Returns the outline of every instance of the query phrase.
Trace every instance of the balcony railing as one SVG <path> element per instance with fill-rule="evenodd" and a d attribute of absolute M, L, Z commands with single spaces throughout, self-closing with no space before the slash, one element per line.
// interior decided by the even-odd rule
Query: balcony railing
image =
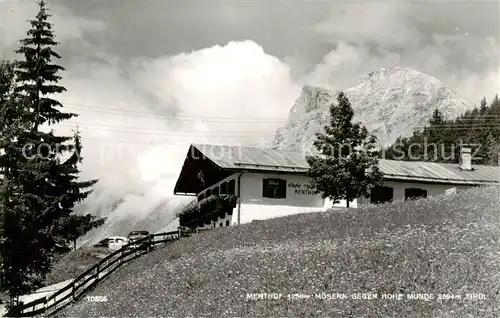
<path fill-rule="evenodd" d="M 236 195 L 220 194 L 218 195 L 213 195 L 200 201 L 195 203 L 191 202 L 178 214 L 180 226 L 186 226 L 192 228 L 202 227 L 206 224 L 210 224 L 214 220 L 225 217 L 226 214 L 231 214 L 236 205 L 237 199 Z"/>

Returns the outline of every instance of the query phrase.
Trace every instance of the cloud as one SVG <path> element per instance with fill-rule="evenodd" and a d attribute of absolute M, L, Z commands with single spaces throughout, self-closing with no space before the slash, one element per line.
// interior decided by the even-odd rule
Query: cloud
<path fill-rule="evenodd" d="M 291 80 L 289 67 L 278 59 L 265 53 L 262 47 L 251 41 L 241 41 L 192 52 L 152 59 L 143 58 L 134 60 L 124 69 L 121 62 L 102 53 L 99 61 L 90 61 L 69 67 L 63 83 L 68 90 L 60 98 L 69 110 L 81 113 L 78 118 L 60 125 L 57 131 L 66 133 L 78 126 L 84 138 L 84 156 L 83 176 L 87 178 L 99 178 L 98 190 L 84 203 L 89 210 L 101 209 L 103 197 L 112 200 L 124 199 L 117 207 L 97 214 L 108 215 L 110 222 L 116 224 L 117 230 L 123 231 L 122 220 L 138 222 L 149 217 L 159 203 L 179 200 L 173 194 L 173 188 L 190 143 L 211 143 L 244 145 L 260 141 L 262 136 L 271 138 L 277 128 L 285 122 L 290 106 L 300 92 L 300 87 Z M 110 233 L 103 230 L 99 233 L 92 233 L 100 237 Z M 92 200 L 101 204 L 97 206 Z"/>
<path fill-rule="evenodd" d="M 329 18 L 316 24 L 313 28 L 316 32 L 325 35 L 329 41 L 333 43 L 344 42 L 359 44 L 373 43 L 381 46 L 392 47 L 405 47 L 412 42 L 418 42 L 420 35 L 415 25 L 400 22 L 408 20 L 411 15 L 411 8 L 408 3 L 402 2 L 386 4 L 388 3 L 373 2 L 353 3 L 345 2 L 332 5 Z"/>
<path fill-rule="evenodd" d="M 183 115 L 199 117 L 228 118 L 240 121 L 249 118 L 261 117 L 264 122 L 266 118 L 285 118 L 299 88 L 291 80 L 289 67 L 278 59 L 265 53 L 262 47 L 252 41 L 230 42 L 223 46 L 214 46 L 190 53 L 181 53 L 175 56 L 149 60 L 139 59 L 133 62 L 137 68 L 132 68 L 135 75 L 146 79 L 138 83 L 142 89 L 156 95 L 163 101 L 176 100 Z M 219 128 L 231 130 L 242 125 L 238 124 Z M 216 127 L 210 123 L 209 128 Z"/>
<path fill-rule="evenodd" d="M 18 46 L 18 41 L 26 36 L 26 31 L 30 26 L 28 20 L 34 19 L 38 11 L 38 7 L 34 1 L 9 0 L 0 2 L 0 43 L 2 55 L 11 58 L 12 56 L 12 48 Z M 53 25 L 53 29 L 56 35 L 56 40 L 67 45 L 80 45 L 84 35 L 100 33 L 105 30 L 106 24 L 103 20 L 92 18 L 77 16 L 65 6 L 49 4 L 48 13 L 52 15 L 50 21 Z"/>
<path fill-rule="evenodd" d="M 499 55 L 499 5 L 492 3 L 456 3 L 458 4 L 428 2 L 424 3 L 394 2 L 389 3 L 335 3 L 330 6 L 330 16 L 312 27 L 323 42 L 331 44 L 334 48 L 330 50 L 305 78 L 306 81 L 338 88 L 350 87 L 362 75 L 379 67 L 405 66 L 438 78 L 476 103 L 484 96 L 490 98 L 500 91 Z"/>
<path fill-rule="evenodd" d="M 399 66 L 402 61 L 402 56 L 397 53 L 393 53 L 385 52 L 377 56 L 370 52 L 369 46 L 358 46 L 342 42 L 338 44 L 336 49 L 332 50 L 322 58 L 321 62 L 315 65 L 313 69 L 306 75 L 303 81 L 312 85 L 316 85 L 329 88 L 333 90 L 349 88 L 364 75 L 371 70 L 379 68 L 382 64 L 385 67 Z"/>

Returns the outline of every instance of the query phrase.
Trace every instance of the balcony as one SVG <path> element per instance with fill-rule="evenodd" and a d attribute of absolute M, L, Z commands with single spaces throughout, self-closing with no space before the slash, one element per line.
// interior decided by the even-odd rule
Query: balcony
<path fill-rule="evenodd" d="M 198 228 L 217 220 L 219 218 L 224 218 L 228 214 L 232 214 L 233 210 L 236 206 L 237 198 L 234 194 L 220 194 L 218 195 L 212 195 L 199 201 L 196 199 L 191 202 L 178 214 L 180 226 L 188 227 L 194 229 Z"/>

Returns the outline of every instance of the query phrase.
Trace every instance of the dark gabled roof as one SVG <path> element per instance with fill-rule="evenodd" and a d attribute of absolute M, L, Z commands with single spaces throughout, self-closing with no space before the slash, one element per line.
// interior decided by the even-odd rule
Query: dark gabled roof
<path fill-rule="evenodd" d="M 305 159 L 305 155 L 299 152 L 284 151 L 272 149 L 251 147 L 229 146 L 221 145 L 193 144 L 192 146 L 199 150 L 205 156 L 221 168 L 226 169 L 249 170 L 277 171 L 282 172 L 306 172 L 309 167 Z"/>
<path fill-rule="evenodd" d="M 196 149 L 207 159 L 223 170 L 280 172 L 293 173 L 306 173 L 309 167 L 305 159 L 306 153 L 261 148 L 219 145 L 199 144 L 193 144 L 189 149 Z M 416 161 L 404 161 L 379 159 L 379 167 L 386 180 L 424 182 L 464 185 L 470 184 L 475 185 L 487 184 L 500 182 L 500 166 L 474 165 L 472 171 L 458 169 L 458 164 L 439 163 Z"/>

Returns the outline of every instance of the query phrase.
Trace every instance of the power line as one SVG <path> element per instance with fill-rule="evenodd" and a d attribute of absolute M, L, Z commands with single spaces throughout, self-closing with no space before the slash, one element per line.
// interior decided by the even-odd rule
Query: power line
<path fill-rule="evenodd" d="M 154 140 L 149 142 L 145 141 L 122 140 L 107 139 L 101 138 L 86 137 L 82 137 L 83 140 L 90 140 L 107 142 L 114 143 L 120 143 L 135 144 L 152 145 L 156 143 L 163 142 L 171 142 L 171 140 Z M 267 139 L 270 141 L 274 140 L 274 136 L 270 136 L 269 138 L 261 138 L 261 142 L 263 141 L 262 139 Z M 229 138 L 233 138 L 235 137 L 229 136 L 227 137 Z M 249 139 L 250 136 L 245 137 Z M 254 137 L 250 137 L 254 139 L 256 138 Z M 246 138 L 244 137 L 238 137 L 241 138 Z M 192 142 L 196 142 L 194 141 L 189 141 Z M 257 144 L 260 142 L 256 142 Z"/>
<path fill-rule="evenodd" d="M 490 117 L 495 118 L 500 117 L 500 114 L 485 114 L 481 115 L 469 115 L 457 116 L 457 119 L 473 119 L 490 118 Z"/>
<path fill-rule="evenodd" d="M 259 117 L 252 118 L 230 117 L 218 117 L 181 115 L 173 115 L 165 113 L 119 109 L 115 108 L 106 108 L 74 103 L 68 102 L 60 102 L 63 104 L 67 104 L 69 108 L 83 109 L 87 111 L 117 115 L 126 116 L 130 116 L 144 118 L 167 119 L 187 121 L 202 121 L 223 123 L 228 122 L 258 122 L 256 123 L 265 122 L 288 122 L 287 118 L 281 118 Z"/>
<path fill-rule="evenodd" d="M 189 129 L 180 130 L 176 130 L 160 128 L 154 128 L 138 127 L 115 125 L 94 124 L 82 123 L 77 123 L 73 124 L 57 124 L 57 126 L 78 128 L 82 126 L 84 128 L 88 126 L 89 129 L 95 130 L 110 131 L 127 133 L 136 134 L 152 134 L 146 131 L 151 131 L 155 132 L 157 131 L 170 134 L 179 135 L 176 133 L 190 133 L 189 135 L 196 133 L 201 133 L 211 135 L 218 135 L 216 134 L 227 135 L 225 134 L 233 135 L 237 134 L 248 135 L 260 134 L 275 133 L 275 131 L 235 131 L 233 130 L 229 131 L 225 131 L 221 130 L 217 131 L 210 130 L 204 131 Z M 154 134 L 163 135 L 158 133 Z M 136 130 L 135 132 L 132 130 Z"/>
<path fill-rule="evenodd" d="M 236 137 L 250 137 L 271 136 L 264 133 L 256 133 L 250 134 L 246 133 L 242 134 L 232 133 L 218 134 L 214 134 L 206 133 L 202 132 L 202 134 L 195 134 L 181 133 L 177 134 L 173 133 L 154 133 L 154 134 L 147 132 L 133 131 L 129 131 L 111 130 L 103 128 L 92 128 L 95 130 L 114 133 L 121 134 L 143 135 L 156 136 L 162 136 L 185 137 L 194 137 L 198 136 L 217 137 L 227 137 L 231 138 Z"/>
<path fill-rule="evenodd" d="M 200 116 L 185 115 L 179 114 L 174 115 L 163 112 L 158 112 L 144 111 L 102 107 L 93 106 L 79 103 L 67 102 L 61 102 L 63 105 L 70 105 L 65 107 L 71 108 L 82 109 L 93 112 L 124 116 L 130 116 L 142 118 L 165 119 L 169 119 L 187 121 L 200 121 L 224 123 L 231 123 L 235 122 L 242 123 L 251 123 L 255 122 L 260 123 L 284 123 L 289 122 L 288 118 L 276 117 L 275 118 L 269 117 L 255 117 L 253 118 L 249 117 L 245 118 L 239 117 L 222 117 Z M 500 114 L 484 114 L 482 115 L 471 115 L 457 116 L 457 119 L 465 120 L 470 119 L 480 120 L 481 119 L 493 119 L 500 118 Z M 301 119 L 296 120 L 291 122 L 301 121 Z"/>
<path fill-rule="evenodd" d="M 428 130 L 443 130 L 464 129 L 486 129 L 493 128 L 500 129 L 500 124 L 496 125 L 498 126 L 488 125 L 445 125 L 436 127 L 422 126 L 417 126 L 413 128 L 416 129 L 424 129 L 424 128 Z"/>

